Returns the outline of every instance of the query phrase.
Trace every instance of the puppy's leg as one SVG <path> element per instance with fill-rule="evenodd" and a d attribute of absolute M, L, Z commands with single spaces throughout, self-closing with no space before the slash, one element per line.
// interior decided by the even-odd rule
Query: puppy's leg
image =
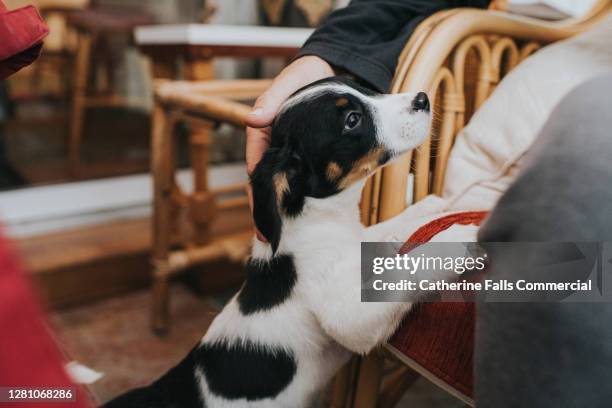
<path fill-rule="evenodd" d="M 367 353 L 373 348 L 383 343 L 394 333 L 404 316 L 425 293 L 420 290 L 402 292 L 403 302 L 361 302 L 361 260 L 360 247 L 356 247 L 351 251 L 339 251 L 339 258 L 331 265 L 326 265 L 318 273 L 307 293 L 309 307 L 313 310 L 324 330 L 339 343 L 355 353 Z M 416 283 L 426 279 L 430 282 L 457 280 L 458 274 L 452 270 L 429 270 L 419 269 L 411 274 L 407 272 L 405 278 Z M 457 247 L 458 254 L 448 254 L 460 256 L 463 254 L 461 247 Z M 469 226 L 471 234 L 475 236 L 476 228 Z M 413 251 L 415 256 L 421 256 L 418 248 Z M 441 239 L 446 242 L 453 239 Z"/>
<path fill-rule="evenodd" d="M 340 260 L 320 271 L 317 281 L 306 293 L 308 303 L 326 333 L 339 343 L 351 351 L 362 354 L 367 353 L 373 348 L 387 340 L 393 333 L 404 315 L 412 306 L 411 302 L 379 303 L 361 303 L 361 284 L 359 254 L 356 250 L 351 256 L 345 253 Z"/>

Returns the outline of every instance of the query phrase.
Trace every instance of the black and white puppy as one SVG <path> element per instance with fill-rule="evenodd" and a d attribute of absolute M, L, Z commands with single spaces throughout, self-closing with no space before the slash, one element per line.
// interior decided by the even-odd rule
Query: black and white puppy
<path fill-rule="evenodd" d="M 180 364 L 148 387 L 131 391 L 108 404 L 107 408 L 272 407 L 307 407 L 316 395 L 353 352 L 365 353 L 386 340 L 394 331 L 411 303 L 360 303 L 360 242 L 364 240 L 364 228 L 360 222 L 358 203 L 366 177 L 393 158 L 419 145 L 426 138 L 430 124 L 429 102 L 426 93 L 386 95 L 377 94 L 346 79 L 332 78 L 313 83 L 292 95 L 283 106 L 272 127 L 271 145 L 251 177 L 254 199 L 254 217 L 257 226 L 270 244 L 254 240 L 252 254 L 246 268 L 246 282 L 215 319 L 201 341 Z"/>

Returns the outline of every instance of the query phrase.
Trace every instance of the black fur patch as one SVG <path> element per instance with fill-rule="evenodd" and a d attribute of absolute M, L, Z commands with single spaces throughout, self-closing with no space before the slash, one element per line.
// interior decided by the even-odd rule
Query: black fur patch
<path fill-rule="evenodd" d="M 104 408 L 202 408 L 203 403 L 195 376 L 196 360 L 197 348 L 194 348 L 179 364 L 170 370 L 163 376 L 149 386 L 132 390 L 116 398 L 104 405 Z"/>
<path fill-rule="evenodd" d="M 197 359 L 206 379 L 210 391 L 219 396 L 230 400 L 245 398 L 250 401 L 274 397 L 284 390 L 292 380 L 297 368 L 294 356 L 283 349 L 250 342 L 250 341 L 234 343 L 230 345 L 218 343 L 204 345 L 197 350 Z"/>
<path fill-rule="evenodd" d="M 383 165 L 390 161 L 392 157 L 391 153 L 389 151 L 385 151 L 381 156 L 379 159 L 379 165 Z"/>
<path fill-rule="evenodd" d="M 297 279 L 293 258 L 289 255 L 277 255 L 268 261 L 258 260 L 249 260 L 246 267 L 246 281 L 238 296 L 238 301 L 241 312 L 246 315 L 260 311 L 269 309 L 283 302 L 290 296 Z"/>
<path fill-rule="evenodd" d="M 304 202 L 305 194 L 305 184 L 303 164 L 298 156 L 292 155 L 285 150 L 280 151 L 274 148 L 269 148 L 251 176 L 251 181 L 253 196 L 253 215 L 257 227 L 270 243 L 274 253 L 277 249 L 280 241 L 282 223 L 280 215 L 281 211 L 288 215 L 295 215 L 300 212 Z M 279 198 L 277 189 L 274 183 L 275 176 L 284 174 L 288 189 Z"/>

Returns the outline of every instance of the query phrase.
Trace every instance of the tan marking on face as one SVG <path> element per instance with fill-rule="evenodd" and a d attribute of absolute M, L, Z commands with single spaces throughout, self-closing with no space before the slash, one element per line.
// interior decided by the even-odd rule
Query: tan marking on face
<path fill-rule="evenodd" d="M 280 210 L 281 204 L 283 196 L 290 190 L 286 172 L 281 172 L 274 175 L 273 178 L 274 188 L 276 196 L 277 205 Z"/>
<path fill-rule="evenodd" d="M 384 152 L 383 147 L 376 147 L 363 157 L 354 163 L 351 169 L 342 180 L 338 183 L 339 188 L 343 189 L 368 176 L 379 167 L 379 161 Z"/>
<path fill-rule="evenodd" d="M 338 163 L 334 162 L 330 162 L 327 167 L 326 170 L 326 174 L 327 178 L 331 181 L 335 181 L 336 180 L 341 176 L 342 172 L 342 170 Z"/>
<path fill-rule="evenodd" d="M 347 98 L 341 97 L 336 100 L 335 104 L 337 107 L 341 107 L 346 106 L 349 102 Z"/>

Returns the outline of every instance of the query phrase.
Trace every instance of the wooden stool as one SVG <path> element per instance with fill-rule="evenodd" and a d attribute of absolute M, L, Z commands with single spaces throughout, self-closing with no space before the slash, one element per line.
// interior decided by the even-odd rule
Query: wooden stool
<path fill-rule="evenodd" d="M 71 82 L 71 63 L 74 59 L 75 39 L 67 28 L 67 17 L 70 13 L 85 9 L 89 4 L 89 0 L 48 0 L 43 2 L 39 2 L 38 11 L 50 28 L 50 33 L 47 37 L 39 59 L 32 67 L 31 75 L 29 83 L 29 92 L 28 97 L 52 97 L 64 101 L 68 101 L 70 96 Z M 45 73 L 51 73 L 57 76 L 59 83 L 59 92 L 50 94 L 41 92 L 44 90 L 43 77 Z"/>
<path fill-rule="evenodd" d="M 77 42 L 74 60 L 71 116 L 69 126 L 69 138 L 68 142 L 70 171 L 74 177 L 80 175 L 80 150 L 82 138 L 85 111 L 88 107 L 101 106 L 124 106 L 127 102 L 113 93 L 113 59 L 111 55 L 109 40 L 112 35 L 121 35 L 130 37 L 134 28 L 140 25 L 153 24 L 153 18 L 138 9 L 121 7 L 121 8 L 93 7 L 85 10 L 72 12 L 67 17 L 67 24 L 76 31 Z M 102 50 L 101 57 L 103 61 L 96 60 L 96 67 L 104 66 L 105 76 L 104 89 L 95 93 L 89 94 L 90 86 L 96 84 L 96 70 L 92 68 L 93 57 L 92 53 L 96 48 Z"/>
<path fill-rule="evenodd" d="M 196 263 L 226 257 L 239 261 L 246 257 L 253 234 L 252 227 L 223 237 L 211 237 L 210 228 L 216 217 L 217 210 L 249 205 L 244 183 L 213 191 L 209 189 L 207 176 L 211 132 L 220 122 L 244 127 L 244 118 L 251 110 L 250 106 L 236 101 L 254 99 L 270 85 L 269 80 L 215 80 L 198 82 L 157 80 L 154 87 L 155 102 L 152 127 L 152 163 L 154 199 L 153 220 L 153 249 L 152 253 L 153 273 L 153 292 L 152 327 L 156 333 L 163 333 L 168 329 L 169 307 L 169 279 L 178 272 Z M 183 192 L 176 181 L 176 138 L 173 132 L 177 121 L 186 121 L 192 126 L 189 143 L 193 176 L 193 193 Z M 218 197 L 229 194 L 235 197 L 221 201 Z"/>

